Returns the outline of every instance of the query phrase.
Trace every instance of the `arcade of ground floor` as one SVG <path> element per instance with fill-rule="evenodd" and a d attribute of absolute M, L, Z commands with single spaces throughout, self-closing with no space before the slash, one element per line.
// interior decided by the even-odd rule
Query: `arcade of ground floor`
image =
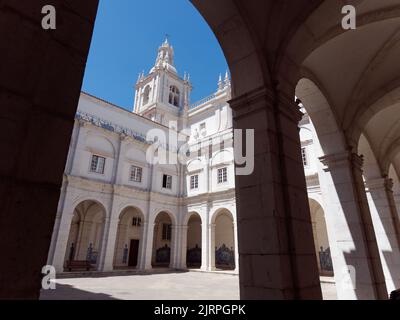
<path fill-rule="evenodd" d="M 41 300 L 239 300 L 239 276 L 228 272 L 218 273 L 213 273 L 194 271 L 188 272 L 168 272 L 148 274 L 116 275 L 111 274 L 107 275 L 87 277 L 61 278 L 56 280 L 56 290 L 41 291 Z M 327 278 L 321 277 L 321 286 L 323 294 L 325 300 L 336 300 L 336 291 L 334 282 Z"/>

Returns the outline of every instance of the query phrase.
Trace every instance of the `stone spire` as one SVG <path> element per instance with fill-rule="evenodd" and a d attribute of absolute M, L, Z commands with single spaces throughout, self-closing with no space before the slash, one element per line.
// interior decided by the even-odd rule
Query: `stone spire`
<path fill-rule="evenodd" d="M 231 82 L 229 76 L 228 70 L 227 69 L 225 76 L 225 78 L 224 83 L 225 87 L 229 87 L 231 84 Z"/>
<path fill-rule="evenodd" d="M 220 73 L 218 83 L 218 91 L 222 91 L 224 87 L 224 84 L 222 80 L 222 76 Z"/>
<path fill-rule="evenodd" d="M 174 51 L 173 47 L 169 44 L 168 38 L 166 38 L 162 45 L 159 47 L 158 52 L 157 58 L 155 64 L 155 65 L 150 72 L 150 73 L 156 70 L 157 69 L 161 69 L 163 68 L 177 75 L 177 71 L 174 64 Z"/>

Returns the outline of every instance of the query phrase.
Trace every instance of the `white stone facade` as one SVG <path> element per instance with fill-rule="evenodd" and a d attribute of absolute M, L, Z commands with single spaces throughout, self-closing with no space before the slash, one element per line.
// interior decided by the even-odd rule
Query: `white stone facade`
<path fill-rule="evenodd" d="M 155 65 L 147 76 L 141 74 L 136 85 L 134 111 L 130 112 L 85 93 L 81 94 L 70 148 L 48 262 L 60 272 L 68 271 L 68 260 L 92 260 L 98 271 L 109 271 L 127 268 L 149 270 L 155 267 L 167 267 L 175 269 L 199 268 L 204 271 L 228 269 L 238 272 L 238 254 L 232 112 L 228 102 L 231 98 L 231 85 L 228 75 L 219 79 L 217 92 L 195 104 L 190 104 L 191 84 L 189 74 L 180 79 L 174 66 L 174 50 L 166 41 L 159 49 Z M 316 130 L 304 108 L 304 116 L 299 125 L 302 151 L 318 266 L 321 276 L 334 277 L 339 298 L 353 299 L 365 293 L 361 298 L 370 298 L 370 291 L 359 287 L 370 287 L 368 270 L 358 274 L 366 279 L 357 279 L 358 288 L 352 285 L 352 266 L 359 268 L 357 258 L 345 256 L 355 248 L 363 251 L 362 233 L 358 216 L 346 217 L 344 213 L 365 190 L 367 197 L 359 202 L 368 203 L 382 263 L 386 285 L 389 291 L 397 288 L 400 282 L 398 248 L 392 213 L 398 211 L 400 189 L 398 179 L 394 180 L 393 192 L 391 182 L 374 179 L 372 165 L 367 161 L 362 181 L 355 186 L 347 182 L 354 179 L 347 167 L 361 167 L 361 158 L 348 158 L 347 152 L 334 157 L 325 156 L 328 150 L 322 150 Z M 173 164 L 152 164 L 145 155 L 151 147 L 149 133 L 165 137 L 165 141 L 159 141 L 162 146 L 170 145 L 173 156 L 183 146 L 188 145 L 187 160 Z M 325 137 L 330 140 L 333 149 L 339 145 L 336 137 L 328 132 Z M 367 148 L 360 142 L 360 153 L 370 158 Z M 103 159 L 104 163 L 93 161 L 93 155 Z M 178 143 L 174 143 L 173 134 L 178 137 Z"/>
<path fill-rule="evenodd" d="M 227 74 L 224 80 L 220 79 L 216 93 L 193 106 L 189 106 L 191 86 L 188 74 L 181 80 L 173 64 L 173 49 L 166 41 L 160 48 L 155 66 L 146 77 L 142 73 L 137 82 L 134 111 L 130 112 L 85 93 L 81 94 L 67 162 L 57 216 L 48 261 L 60 272 L 66 271 L 70 260 L 78 261 L 91 260 L 97 270 L 106 271 L 122 268 L 135 267 L 142 270 L 148 270 L 158 265 L 178 269 L 187 269 L 187 253 L 193 254 L 194 266 L 204 270 L 214 270 L 219 267 L 237 271 L 238 262 L 237 247 L 235 188 L 232 136 L 232 113 L 227 102 L 230 98 L 230 81 Z M 186 141 L 191 155 L 183 162 L 154 164 L 146 158 L 153 135 L 167 137 L 160 147 L 170 146 L 173 155 Z M 216 262 L 215 249 L 222 249 L 222 256 L 231 254 L 229 263 L 220 265 Z M 169 251 L 169 263 L 163 260 L 163 253 L 156 254 L 158 250 L 166 247 Z M 196 248 L 201 248 L 201 263 L 195 265 L 200 252 Z M 170 135 L 177 134 L 178 140 L 176 146 Z M 137 246 L 135 257 L 131 257 L 132 246 Z"/>

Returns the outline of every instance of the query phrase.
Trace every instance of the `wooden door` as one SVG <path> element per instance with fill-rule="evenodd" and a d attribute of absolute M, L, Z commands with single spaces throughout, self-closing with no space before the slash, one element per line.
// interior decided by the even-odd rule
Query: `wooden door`
<path fill-rule="evenodd" d="M 129 258 L 128 262 L 128 266 L 134 267 L 137 266 L 138 258 L 139 244 L 139 240 L 136 240 L 132 239 L 130 243 Z"/>

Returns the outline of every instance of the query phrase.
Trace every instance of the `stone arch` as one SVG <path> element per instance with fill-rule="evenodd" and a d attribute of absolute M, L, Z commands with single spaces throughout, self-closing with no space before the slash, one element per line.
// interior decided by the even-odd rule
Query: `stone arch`
<path fill-rule="evenodd" d="M 363 174 L 365 178 L 369 180 L 374 179 L 379 179 L 383 177 L 383 173 L 382 168 L 379 163 L 371 146 L 366 136 L 362 134 L 359 139 L 358 148 L 358 153 L 363 156 Z"/>
<path fill-rule="evenodd" d="M 204 224 L 202 222 L 202 218 L 200 214 L 196 212 L 191 212 L 186 215 L 185 220 L 184 226 L 187 226 L 186 257 L 186 266 L 189 268 L 197 268 L 195 269 L 201 268 L 202 264 L 202 250 L 207 249 L 202 247 L 202 229 Z"/>
<path fill-rule="evenodd" d="M 65 270 L 69 271 L 69 262 L 78 260 L 79 261 L 87 261 L 97 269 L 99 266 L 99 260 L 101 257 L 103 241 L 103 235 L 105 230 L 106 208 L 97 201 L 91 200 L 83 200 L 75 207 L 71 219 L 70 227 L 65 256 Z"/>
<path fill-rule="evenodd" d="M 351 141 L 359 141 L 361 135 L 364 129 L 369 122 L 379 113 L 383 110 L 389 107 L 399 104 L 400 98 L 400 83 L 396 83 L 393 89 L 388 91 L 387 87 L 383 88 L 385 89 L 384 93 L 380 92 L 374 99 L 368 99 L 369 105 L 362 105 L 359 109 L 356 115 L 354 116 L 355 122 L 353 126 L 349 128 L 348 132 L 348 136 Z"/>
<path fill-rule="evenodd" d="M 296 95 L 301 101 L 312 121 L 318 137 L 323 153 L 326 155 L 346 152 L 347 150 L 345 137 L 336 120 L 336 117 L 332 108 L 326 97 L 317 85 L 311 80 L 303 77 L 298 83 L 296 90 Z"/>
<path fill-rule="evenodd" d="M 164 268 L 172 267 L 174 263 L 173 259 L 175 251 L 174 248 L 176 240 L 176 234 L 177 220 L 175 216 L 168 210 L 161 210 L 154 216 L 153 231 L 153 238 L 152 259 L 151 259 L 153 267 L 166 267 Z"/>
<path fill-rule="evenodd" d="M 369 208 L 377 241 L 381 261 L 387 289 L 389 293 L 397 288 L 400 284 L 400 272 L 398 269 L 398 264 L 394 261 L 400 261 L 400 253 L 399 249 L 400 245 L 399 236 L 399 219 L 397 209 L 392 196 L 392 181 L 389 180 L 387 174 L 384 174 L 372 148 L 366 136 L 362 134 L 359 141 L 359 152 L 363 155 L 364 161 L 364 179 Z"/>
<path fill-rule="evenodd" d="M 71 207 L 75 209 L 77 206 L 86 201 L 89 201 L 97 204 L 103 208 L 106 214 L 106 218 L 107 217 L 109 216 L 109 212 L 105 209 L 109 206 L 108 205 L 105 200 L 95 196 L 82 195 L 77 197 L 72 200 Z"/>
<path fill-rule="evenodd" d="M 389 149 L 388 150 L 387 155 L 384 160 L 383 158 L 382 165 L 383 171 L 385 174 L 389 172 L 391 166 L 394 162 L 396 165 L 396 169 L 400 164 L 400 138 L 393 142 Z"/>
<path fill-rule="evenodd" d="M 213 166 L 217 165 L 222 164 L 228 165 L 232 163 L 234 158 L 232 152 L 226 149 L 225 149 L 215 153 L 211 160 L 211 165 Z"/>
<path fill-rule="evenodd" d="M 388 175 L 391 180 L 392 180 L 393 184 L 393 193 L 395 205 L 400 219 L 400 180 L 398 172 L 394 164 L 391 164 L 388 171 L 389 173 Z"/>
<path fill-rule="evenodd" d="M 232 1 L 223 1 L 213 2 L 212 4 L 199 0 L 191 0 L 194 5 L 208 24 L 218 40 L 224 53 L 226 60 L 227 60 L 232 78 L 232 96 L 236 97 L 260 88 L 269 81 L 269 72 L 262 56 L 262 51 L 261 46 L 256 38 L 252 36 L 247 22 L 243 16 L 243 10 L 237 4 Z M 219 14 L 214 13 L 219 12 Z"/>
<path fill-rule="evenodd" d="M 211 223 L 212 227 L 211 232 L 211 268 L 214 269 L 235 270 L 235 256 L 237 253 L 235 249 L 235 230 L 234 225 L 235 221 L 234 216 L 231 211 L 225 208 L 219 208 L 211 215 Z"/>
<path fill-rule="evenodd" d="M 88 151 L 95 154 L 99 154 L 114 159 L 115 157 L 115 146 L 109 138 L 103 135 L 98 132 L 89 131 L 86 135 L 85 140 L 85 144 Z"/>
<path fill-rule="evenodd" d="M 156 220 L 158 216 L 162 213 L 163 213 L 167 214 L 171 221 L 173 225 L 177 225 L 178 223 L 178 218 L 171 210 L 167 209 L 156 209 L 153 214 L 151 219 L 150 219 L 149 223 L 155 223 Z"/>
<path fill-rule="evenodd" d="M 152 89 L 150 85 L 148 85 L 144 88 L 143 93 L 143 101 L 142 106 L 144 106 L 148 104 L 150 99 L 150 94 Z"/>
<path fill-rule="evenodd" d="M 133 268 L 137 267 L 139 262 L 138 260 L 141 255 L 142 246 L 141 245 L 143 241 L 143 234 L 145 223 L 145 217 L 142 211 L 135 206 L 127 205 L 120 212 L 115 246 L 114 255 L 114 269 L 129 268 Z"/>
<path fill-rule="evenodd" d="M 325 211 L 321 203 L 317 199 L 317 197 L 309 196 L 309 201 L 314 240 L 317 259 L 320 275 L 325 276 L 333 276 L 334 272 L 332 259 L 331 256 L 331 247 L 330 242 L 328 236 L 326 219 L 325 218 Z"/>

